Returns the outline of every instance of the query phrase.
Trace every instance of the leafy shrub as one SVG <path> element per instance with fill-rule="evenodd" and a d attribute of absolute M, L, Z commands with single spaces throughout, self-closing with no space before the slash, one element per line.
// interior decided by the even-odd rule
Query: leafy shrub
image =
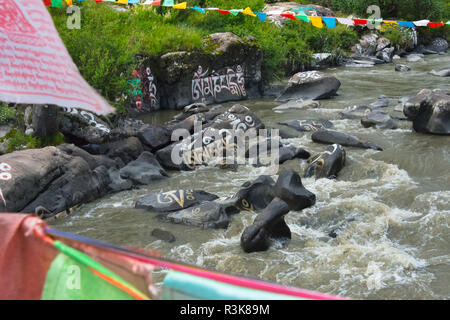
<path fill-rule="evenodd" d="M 16 111 L 15 109 L 10 107 L 5 103 L 0 102 L 0 125 L 6 124 L 16 119 Z"/>

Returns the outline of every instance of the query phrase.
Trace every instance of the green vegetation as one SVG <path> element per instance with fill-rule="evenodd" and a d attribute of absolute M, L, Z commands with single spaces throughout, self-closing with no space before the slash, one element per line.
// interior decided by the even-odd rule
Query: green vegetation
<path fill-rule="evenodd" d="M 0 102 L 0 125 L 3 125 L 11 122 L 15 120 L 17 116 L 16 109 L 13 108 L 8 106 L 6 103 Z"/>
<path fill-rule="evenodd" d="M 27 149 L 42 148 L 48 146 L 56 146 L 65 143 L 64 135 L 60 132 L 51 137 L 44 139 L 40 139 L 35 137 L 31 135 L 27 135 L 19 129 L 14 127 L 5 136 L 0 139 L 0 142 L 8 141 L 8 144 L 5 150 L 6 153 L 8 153 L 20 150 Z"/>
<path fill-rule="evenodd" d="M 208 50 L 203 47 L 202 38 L 210 33 L 230 31 L 245 39 L 248 35 L 255 37 L 264 54 L 263 77 L 267 83 L 277 76 L 283 76 L 288 72 L 296 71 L 309 65 L 313 52 L 347 51 L 357 40 L 357 33 L 353 29 L 340 26 L 335 29 L 317 29 L 308 23 L 300 21 L 288 21 L 285 27 L 280 28 L 271 23 L 261 22 L 256 18 L 240 14 L 235 16 L 211 12 L 205 14 L 192 10 L 177 10 L 162 7 L 136 6 L 124 12 L 113 9 L 111 5 L 104 3 L 97 4 L 93 1 L 85 1 L 77 4 L 81 7 L 81 29 L 70 30 L 66 26 L 67 16 L 64 8 L 51 8 L 50 11 L 56 26 L 74 61 L 85 79 L 104 96 L 111 101 L 115 101 L 122 93 L 127 91 L 127 80 L 136 64 L 138 56 L 155 57 L 171 51 L 197 51 Z M 264 0 L 191 0 L 188 6 L 217 7 L 228 9 L 250 7 L 255 11 L 261 11 L 265 5 Z M 117 103 L 118 110 L 123 110 L 123 106 Z"/>

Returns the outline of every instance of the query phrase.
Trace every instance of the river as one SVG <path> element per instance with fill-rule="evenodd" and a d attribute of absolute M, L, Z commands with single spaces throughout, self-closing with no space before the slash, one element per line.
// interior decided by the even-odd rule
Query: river
<path fill-rule="evenodd" d="M 285 219 L 292 232 L 292 240 L 283 246 L 277 243 L 265 252 L 245 254 L 240 247 L 240 237 L 245 227 L 251 224 L 255 216 L 254 212 L 243 212 L 233 216 L 229 229 L 207 230 L 160 221 L 150 212 L 133 207 L 139 197 L 151 192 L 179 189 L 202 189 L 220 196 L 231 196 L 245 182 L 265 173 L 265 168 L 242 167 L 235 171 L 206 167 L 190 172 L 170 172 L 170 178 L 139 189 L 117 193 L 84 205 L 68 216 L 50 223 L 53 228 L 121 245 L 159 250 L 164 256 L 210 268 L 247 275 L 302 288 L 360 299 L 450 299 L 450 137 L 419 134 L 412 131 L 412 122 L 399 121 L 399 130 L 364 129 L 358 120 L 340 120 L 339 111 L 345 107 L 374 102 L 382 93 L 390 99 L 390 105 L 387 109 L 392 115 L 402 117 L 402 113 L 393 110 L 401 96 L 413 95 L 424 88 L 450 88 L 450 79 L 427 74 L 432 69 L 438 70 L 450 67 L 450 54 L 426 56 L 424 63 L 408 63 L 412 68 L 411 72 L 395 72 L 393 64 L 381 65 L 371 68 L 351 68 L 341 67 L 324 70 L 338 77 L 342 84 L 337 98 L 321 101 L 321 108 L 306 110 L 289 110 L 278 114 L 271 109 L 279 105 L 272 97 L 240 102 L 254 111 L 267 126 L 285 128 L 277 123 L 289 119 L 330 119 L 336 130 L 358 136 L 384 148 L 382 152 L 346 147 L 347 157 L 346 165 L 336 180 L 307 178 L 302 180 L 306 188 L 316 194 L 317 200 L 314 206 L 299 212 L 290 212 Z M 326 146 L 313 143 L 308 133 L 304 134 L 290 130 L 299 137 L 282 141 L 302 147 L 314 154 L 323 151 Z M 177 240 L 172 243 L 154 239 L 150 233 L 156 227 L 172 232 Z M 171 118 L 177 112 L 158 112 L 145 119 L 152 123 L 161 123 Z M 283 164 L 281 168 L 291 168 L 303 175 L 307 162 L 296 159 Z M 161 281 L 165 271 L 157 271 L 154 280 Z M 338 235 L 334 238 L 328 235 L 332 230 Z"/>

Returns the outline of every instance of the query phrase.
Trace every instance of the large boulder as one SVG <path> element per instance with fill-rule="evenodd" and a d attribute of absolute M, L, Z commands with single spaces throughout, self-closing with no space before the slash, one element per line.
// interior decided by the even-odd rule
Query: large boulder
<path fill-rule="evenodd" d="M 32 149 L 13 152 L 0 157 L 2 176 L 0 183 L 0 212 L 22 212 L 26 213 L 45 212 L 48 216 L 67 210 L 76 205 L 93 200 L 105 194 L 108 190 L 109 179 L 106 166 L 100 165 L 91 171 L 94 166 L 91 161 L 91 167 L 84 158 L 74 155 L 70 155 L 55 147 L 48 147 L 40 149 Z"/>
<path fill-rule="evenodd" d="M 131 85 L 130 108 L 139 111 L 148 111 L 156 109 L 180 109 L 193 103 L 202 103 L 207 104 L 241 100 L 254 97 L 259 97 L 262 93 L 262 74 L 261 69 L 263 57 L 262 52 L 254 38 L 250 37 L 243 39 L 229 32 L 210 34 L 203 39 L 203 51 L 191 51 L 169 52 L 156 59 L 154 58 L 145 59 L 130 76 L 135 78 L 129 81 Z"/>
<path fill-rule="evenodd" d="M 446 52 L 449 46 L 448 41 L 442 38 L 435 38 L 427 47 L 426 45 L 426 49 L 436 52 Z"/>
<path fill-rule="evenodd" d="M 68 139 L 79 145 L 90 143 L 93 144 L 100 144 L 105 142 L 108 140 L 111 130 L 110 126 L 103 120 L 99 117 L 92 113 L 84 110 L 80 110 L 73 108 L 64 108 L 60 124 L 60 130 L 66 137 Z"/>
<path fill-rule="evenodd" d="M 341 84 L 339 80 L 333 76 L 317 71 L 308 71 L 306 72 L 299 72 L 291 77 L 285 89 L 277 99 L 277 101 L 285 102 L 291 100 L 317 100 L 330 98 L 336 95 Z"/>
<path fill-rule="evenodd" d="M 165 192 L 156 193 L 152 193 L 142 197 L 136 202 L 135 207 L 138 208 L 150 210 L 156 212 L 167 212 L 178 211 L 198 204 L 204 201 L 211 201 L 219 198 L 215 195 L 201 190 L 187 190 L 182 189 L 178 190 L 173 190 Z"/>
<path fill-rule="evenodd" d="M 160 165 L 153 154 L 149 152 L 145 151 L 135 160 L 129 163 L 124 167 L 120 171 L 120 177 L 123 179 L 128 179 L 132 181 L 137 184 L 145 185 L 149 184 L 154 181 L 160 180 L 169 176 L 164 169 Z"/>
<path fill-rule="evenodd" d="M 246 228 L 241 236 L 241 248 L 247 253 L 267 250 L 270 246 L 270 238 L 281 239 L 291 239 L 291 231 L 284 220 L 284 216 L 289 212 L 289 207 L 287 203 L 277 198 L 275 198 L 255 219 L 252 225 Z"/>
<path fill-rule="evenodd" d="M 338 173 L 341 171 L 345 164 L 346 158 L 346 154 L 344 148 L 338 144 L 333 144 L 335 145 L 328 146 L 325 151 L 309 159 L 308 162 L 309 165 L 305 171 L 305 177 L 310 177 L 315 176 L 316 179 L 325 178 L 336 178 Z"/>
<path fill-rule="evenodd" d="M 318 5 L 313 4 L 309 4 L 303 5 L 296 2 L 271 1 L 275 3 L 267 3 L 263 11 L 268 14 L 268 20 L 277 25 L 278 26 L 283 26 L 290 19 L 280 16 L 280 14 L 291 14 L 295 15 L 302 11 L 308 16 L 317 16 L 334 17 L 335 15 L 333 11 L 328 8 Z"/>
<path fill-rule="evenodd" d="M 413 121 L 413 127 L 416 132 L 445 135 L 450 135 L 450 90 L 435 89 L 435 90 L 424 89 L 404 104 L 404 113 L 408 120 Z"/>

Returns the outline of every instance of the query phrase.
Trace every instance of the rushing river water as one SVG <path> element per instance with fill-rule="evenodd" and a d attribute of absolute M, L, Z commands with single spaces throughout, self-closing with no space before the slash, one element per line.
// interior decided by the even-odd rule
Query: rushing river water
<path fill-rule="evenodd" d="M 383 94 L 390 99 L 388 110 L 393 116 L 403 117 L 402 113 L 393 110 L 401 96 L 413 95 L 423 88 L 450 88 L 450 79 L 427 74 L 432 69 L 441 69 L 450 67 L 450 56 L 425 56 L 425 63 L 411 63 L 412 71 L 407 73 L 395 72 L 392 64 L 360 69 L 341 67 L 324 71 L 335 75 L 342 83 L 338 98 L 322 101 L 319 109 L 293 110 L 277 113 L 272 110 L 278 103 L 269 98 L 240 102 L 253 110 L 268 127 L 281 127 L 278 122 L 290 119 L 311 119 L 324 118 L 332 121 L 336 130 L 348 133 L 370 141 L 384 148 L 382 152 L 346 147 L 347 163 L 336 180 L 307 178 L 302 180 L 306 188 L 316 194 L 317 201 L 314 206 L 299 212 L 290 212 L 285 218 L 292 232 L 292 240 L 284 246 L 277 244 L 265 252 L 245 254 L 240 247 L 240 237 L 245 227 L 251 224 L 256 214 L 252 212 L 242 212 L 232 217 L 232 222 L 227 230 L 204 230 L 194 227 L 172 224 L 158 220 L 151 212 L 133 208 L 137 198 L 150 192 L 177 189 L 202 189 L 220 196 L 230 196 L 245 182 L 265 173 L 265 168 L 242 167 L 235 171 L 208 167 L 189 172 L 170 172 L 170 178 L 139 189 L 117 193 L 83 206 L 66 217 L 50 223 L 53 228 L 117 244 L 161 250 L 164 256 L 219 270 L 254 276 L 284 284 L 332 294 L 365 299 L 450 299 L 450 138 L 446 136 L 423 135 L 412 131 L 412 123 L 399 120 L 399 130 L 364 129 L 358 120 L 340 120 L 339 111 L 348 106 L 370 103 Z M 313 143 L 308 133 L 303 134 L 290 130 L 299 137 L 282 141 L 303 147 L 313 154 L 323 151 L 326 146 Z M 171 244 L 152 238 L 151 232 L 156 227 L 172 232 L 177 240 Z M 291 168 L 303 175 L 307 162 L 296 159 L 283 164 L 281 168 Z M 161 123 L 171 118 L 175 112 L 159 112 L 147 118 L 148 123 Z M 161 271 L 155 277 L 159 282 L 165 272 Z M 328 235 L 332 230 L 338 235 L 334 239 Z"/>

